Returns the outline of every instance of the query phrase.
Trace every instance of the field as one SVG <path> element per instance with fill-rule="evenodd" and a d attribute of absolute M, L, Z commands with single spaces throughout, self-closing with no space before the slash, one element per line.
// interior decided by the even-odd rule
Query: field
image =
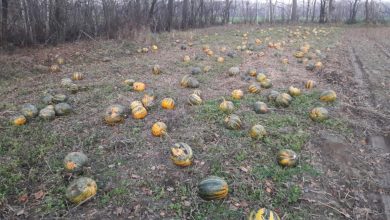
<path fill-rule="evenodd" d="M 139 35 L 136 41 L 118 40 L 92 40 L 47 47 L 21 49 L 0 55 L 0 219 L 29 218 L 103 219 L 112 218 L 151 219 L 246 219 L 250 211 L 263 207 L 274 210 L 283 219 L 385 219 L 385 207 L 382 203 L 382 195 L 389 195 L 390 141 L 390 61 L 390 28 L 382 27 L 307 26 L 247 26 L 243 25 L 209 28 L 190 31 Z M 95 180 L 98 187 L 97 195 L 80 205 L 71 204 L 65 197 L 66 186 L 79 175 L 69 175 L 64 171 L 63 158 L 71 151 L 83 151 L 91 161 L 82 174 Z M 9 125 L 9 119 L 26 103 L 32 103 L 40 109 L 45 107 L 41 99 L 48 89 L 69 95 L 69 103 L 73 109 L 71 114 L 48 121 L 35 118 L 23 126 Z M 122 124 L 108 126 L 103 119 L 106 108 L 112 104 L 120 104 L 128 108 L 132 101 L 141 99 L 145 93 L 156 94 L 156 105 L 149 109 L 146 119 L 136 120 L 129 115 Z M 197 184 L 210 174 L 224 178 L 229 186 L 229 195 L 225 200 L 205 202 L 197 196 Z M 189 105 L 187 100 L 193 89 L 180 87 L 180 80 L 186 74 L 190 74 L 193 67 L 211 66 L 211 71 L 194 75 L 200 83 L 204 103 L 195 106 Z M 192 147 L 194 158 L 192 166 L 180 169 L 170 161 L 170 147 L 177 142 L 185 142 Z M 232 100 L 243 124 L 241 130 L 229 130 L 224 127 L 225 114 L 218 109 L 223 99 Z M 289 108 L 280 108 L 266 98 L 270 90 L 287 92 L 290 85 L 300 88 L 303 94 L 294 98 Z M 249 67 L 264 72 L 273 84 L 272 89 L 264 89 L 260 94 L 248 94 L 248 86 L 257 79 L 246 74 Z M 292 55 L 306 43 L 311 45 L 310 51 L 320 50 L 310 59 L 323 62 L 323 67 L 310 71 Z M 299 162 L 296 167 L 282 168 L 276 162 L 276 153 L 282 149 L 291 149 L 299 154 Z M 75 83 L 83 88 L 76 93 L 71 93 L 61 85 L 61 79 L 70 77 L 74 71 L 82 72 L 86 78 Z M 317 106 L 326 107 L 331 117 L 323 122 L 314 122 L 309 117 L 310 110 Z M 263 124 L 268 134 L 263 140 L 252 140 L 247 131 L 255 124 Z M 160 138 L 152 136 L 151 127 L 158 120 L 168 125 L 168 135 Z M 145 92 L 134 92 L 122 82 L 127 78 L 146 83 Z M 319 101 L 321 92 L 332 88 L 337 94 L 337 100 L 330 104 Z M 255 101 L 266 102 L 271 111 L 266 114 L 256 114 L 251 108 Z M 55 63 L 57 55 L 65 59 L 59 73 L 50 73 L 47 67 Z M 161 99 L 172 97 L 177 105 L 173 111 L 160 108 Z M 230 94 L 235 89 L 241 89 L 245 94 L 242 100 L 233 100 Z M 234 66 L 240 67 L 240 74 L 228 77 L 228 69 Z M 383 148 L 374 148 L 373 136 L 384 140 Z M 304 84 L 308 79 L 317 82 L 314 89 L 305 89 Z M 208 57 L 202 50 L 203 45 L 208 45 L 215 53 Z M 155 63 L 161 67 L 162 74 L 152 75 L 152 67 Z M 281 48 L 269 48 L 269 42 L 281 42 Z M 237 50 L 237 46 L 247 45 L 252 50 Z M 136 52 L 143 47 L 149 47 L 148 53 Z M 157 52 L 149 49 L 152 44 L 159 46 Z M 223 64 L 216 61 L 218 56 L 225 57 Z M 182 62 L 185 54 L 192 59 L 188 62 Z M 281 62 L 283 58 L 288 58 L 288 65 Z M 262 40 L 261 44 L 254 43 L 256 38 Z"/>

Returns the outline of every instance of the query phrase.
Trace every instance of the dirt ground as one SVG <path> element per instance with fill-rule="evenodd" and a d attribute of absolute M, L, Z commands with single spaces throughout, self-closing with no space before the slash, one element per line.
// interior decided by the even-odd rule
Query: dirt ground
<path fill-rule="evenodd" d="M 125 219 L 245 219 L 251 210 L 264 207 L 275 210 L 282 219 L 386 219 L 382 197 L 390 194 L 389 174 L 390 164 L 390 27 L 275 26 L 226 26 L 191 31 L 140 35 L 136 41 L 122 40 L 111 41 L 101 40 L 59 45 L 55 47 L 30 48 L 0 53 L 0 219 L 33 219 L 37 218 L 94 219 L 116 218 Z M 90 163 L 82 175 L 95 179 L 99 188 L 97 195 L 82 205 L 71 204 L 65 197 L 65 189 L 76 176 L 66 174 L 63 167 L 63 158 L 71 151 L 82 151 L 88 155 Z M 41 98 L 48 89 L 67 94 L 73 111 L 69 116 L 56 117 L 53 121 L 44 121 L 37 118 L 20 127 L 10 125 L 9 120 L 25 102 L 44 107 Z M 157 96 L 157 103 L 143 120 L 132 119 L 131 115 L 121 124 L 109 126 L 103 122 L 104 111 L 111 104 L 121 104 L 128 107 L 132 101 L 141 99 L 145 93 L 152 93 Z M 274 91 L 287 91 L 291 85 L 301 88 L 303 95 L 295 97 L 288 108 L 278 108 L 265 97 L 271 88 L 258 94 L 247 93 L 248 87 L 256 79 L 248 77 L 246 71 L 251 67 L 265 73 L 272 82 Z M 206 202 L 197 197 L 197 184 L 210 174 L 222 177 L 229 183 L 229 196 L 223 201 Z M 243 129 L 236 131 L 227 130 L 222 123 L 226 115 L 217 109 L 223 97 L 231 101 L 230 94 L 233 89 L 241 89 L 246 93 L 242 100 L 234 100 L 235 112 L 243 120 Z M 180 87 L 180 79 L 194 67 L 211 66 L 211 71 L 194 76 L 199 80 L 204 103 L 198 106 L 187 105 L 187 97 L 194 90 Z M 178 168 L 169 160 L 169 149 L 175 142 L 185 142 L 193 148 L 195 158 L 192 167 Z M 292 55 L 305 43 L 311 44 L 310 52 L 321 50 L 312 60 L 321 61 L 325 68 L 310 71 Z M 276 152 L 284 147 L 296 151 L 300 157 L 299 165 L 293 168 L 280 168 L 275 161 Z M 74 95 L 61 86 L 61 79 L 68 77 L 75 71 L 82 72 L 86 78 L 75 83 L 85 88 Z M 330 119 L 321 123 L 312 122 L 308 116 L 310 108 L 324 106 L 330 111 Z M 262 124 L 269 134 L 263 141 L 253 141 L 248 135 L 248 131 L 253 124 Z M 168 124 L 168 137 L 156 138 L 151 135 L 151 127 L 157 120 Z M 126 78 L 144 82 L 147 86 L 146 92 L 135 92 L 122 84 Z M 320 92 L 327 89 L 336 91 L 338 98 L 334 104 L 326 104 L 319 101 Z M 254 113 L 252 106 L 255 101 L 265 101 L 271 109 L 270 113 L 262 115 Z M 44 69 L 53 64 L 56 56 L 66 59 L 60 73 L 50 73 Z M 176 107 L 173 111 L 163 110 L 158 104 L 165 96 L 175 99 Z M 251 51 L 237 50 L 237 46 L 243 46 L 243 33 L 248 33 L 248 46 L 252 46 Z M 158 52 L 138 53 L 136 49 L 158 45 Z M 228 77 L 227 70 L 233 66 L 240 66 L 240 75 Z M 202 52 L 202 45 L 209 45 L 216 55 L 209 57 Z M 306 90 L 303 83 L 310 79 L 318 84 L 313 90 Z M 373 136 L 384 139 L 383 148 L 374 147 Z M 151 69 L 154 64 L 160 65 L 163 74 L 153 75 Z M 280 49 L 267 47 L 269 42 L 280 42 L 285 45 Z M 215 62 L 218 55 L 226 58 L 224 63 Z M 187 64 L 182 61 L 184 54 L 192 58 Z M 260 45 L 254 44 L 256 37 L 264 42 Z M 289 59 L 288 65 L 280 63 L 283 58 Z M 109 62 L 102 62 L 105 57 L 111 58 Z M 221 47 L 228 48 L 225 52 L 220 51 Z"/>

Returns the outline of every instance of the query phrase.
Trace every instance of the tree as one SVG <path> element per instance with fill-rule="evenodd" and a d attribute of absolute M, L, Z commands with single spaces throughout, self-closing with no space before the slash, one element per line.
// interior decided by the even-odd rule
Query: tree
<path fill-rule="evenodd" d="M 295 21 L 299 20 L 297 18 L 297 0 L 293 0 L 292 9 L 291 17 L 291 21 L 295 22 Z"/>
<path fill-rule="evenodd" d="M 369 4 L 368 0 L 366 0 L 365 5 L 365 22 L 368 23 L 369 21 Z"/>
<path fill-rule="evenodd" d="M 349 3 L 351 4 L 350 11 L 350 17 L 348 23 L 356 23 L 356 17 L 360 1 L 361 0 L 353 0 L 353 1 Z"/>
<path fill-rule="evenodd" d="M 321 0 L 320 5 L 320 14 L 319 23 L 325 23 L 326 21 L 326 0 Z"/>
<path fill-rule="evenodd" d="M 174 0 L 169 0 L 168 3 L 168 10 L 167 21 L 167 25 L 166 29 L 168 32 L 172 30 L 171 29 L 173 18 L 173 8 Z"/>
<path fill-rule="evenodd" d="M 4 44 L 6 43 L 8 35 L 8 27 L 7 29 L 8 21 L 8 0 L 2 0 L 2 15 L 1 32 L 1 43 Z"/>
<path fill-rule="evenodd" d="M 188 6 L 189 0 L 185 0 L 183 1 L 182 10 L 182 19 L 181 28 L 183 29 L 187 29 L 188 21 Z"/>

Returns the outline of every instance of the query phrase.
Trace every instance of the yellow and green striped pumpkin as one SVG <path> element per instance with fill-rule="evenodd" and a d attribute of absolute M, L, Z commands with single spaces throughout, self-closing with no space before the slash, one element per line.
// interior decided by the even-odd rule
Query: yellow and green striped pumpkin
<path fill-rule="evenodd" d="M 280 218 L 274 211 L 264 208 L 262 208 L 256 211 L 252 211 L 249 216 L 248 220 L 280 220 Z"/>
<path fill-rule="evenodd" d="M 320 100 L 324 102 L 332 102 L 336 100 L 337 96 L 335 91 L 331 90 L 327 90 L 323 92 L 322 92 L 320 96 Z"/>
<path fill-rule="evenodd" d="M 226 101 L 224 98 L 223 101 L 220 103 L 219 108 L 219 109 L 225 113 L 228 113 L 229 114 L 233 112 L 234 110 L 234 106 L 233 102 L 229 101 Z"/>
<path fill-rule="evenodd" d="M 182 143 L 175 143 L 173 147 L 171 149 L 171 159 L 174 164 L 181 167 L 186 167 L 191 165 L 192 163 L 193 153 L 191 148 L 188 144 L 184 143 L 180 142 Z"/>
<path fill-rule="evenodd" d="M 329 118 L 329 114 L 327 109 L 322 107 L 315 107 L 310 111 L 309 116 L 313 121 L 320 122 L 325 120 Z"/>
<path fill-rule="evenodd" d="M 287 167 L 292 167 L 296 165 L 298 160 L 298 155 L 292 150 L 287 149 L 283 149 L 279 151 L 277 155 L 277 161 L 280 166 Z"/>
<path fill-rule="evenodd" d="M 191 94 L 188 99 L 188 103 L 191 105 L 198 105 L 202 104 L 203 101 L 199 95 L 195 94 Z"/>
<path fill-rule="evenodd" d="M 232 115 L 227 116 L 224 121 L 225 123 L 226 128 L 233 130 L 237 130 L 241 128 L 242 124 L 241 120 L 240 120 L 239 116 L 238 116 L 234 114 L 230 114 Z"/>
<path fill-rule="evenodd" d="M 224 199 L 228 194 L 228 190 L 229 191 L 227 182 L 223 179 L 219 177 L 214 176 L 210 176 L 198 183 L 198 193 L 201 198 L 207 201 L 220 199 Z"/>
<path fill-rule="evenodd" d="M 256 139 L 262 139 L 265 135 L 266 137 L 267 133 L 265 129 L 262 125 L 255 125 L 250 129 L 249 133 L 252 139 L 258 140 Z"/>
<path fill-rule="evenodd" d="M 315 81 L 311 80 L 308 80 L 305 84 L 305 88 L 308 89 L 313 89 L 315 86 Z"/>
<path fill-rule="evenodd" d="M 70 184 L 66 190 L 66 198 L 70 200 L 72 202 L 78 204 L 90 198 L 96 194 L 97 190 L 97 185 L 95 181 L 87 177 L 82 177 L 78 179 L 76 179 L 72 182 Z"/>
<path fill-rule="evenodd" d="M 261 88 L 258 84 L 254 83 L 250 85 L 249 84 L 248 91 L 251 93 L 259 93 L 261 92 Z"/>

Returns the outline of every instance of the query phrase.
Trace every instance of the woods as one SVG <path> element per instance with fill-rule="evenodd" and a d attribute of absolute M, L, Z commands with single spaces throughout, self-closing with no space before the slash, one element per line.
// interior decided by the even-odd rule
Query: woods
<path fill-rule="evenodd" d="M 142 27 L 147 27 L 153 32 L 169 31 L 173 29 L 184 30 L 190 28 L 199 28 L 230 23 L 254 23 L 317 22 L 321 23 L 334 22 L 342 22 L 355 23 L 359 21 L 372 22 L 385 22 L 389 15 L 389 4 L 381 1 L 369 0 L 362 1 L 358 0 L 339 1 L 333 0 L 306 0 L 301 1 L 295 0 L 286 1 L 268 0 L 261 1 L 217 0 L 112 0 L 17 0 L 13 1 L 1 0 L 1 44 L 11 43 L 16 45 L 47 44 L 53 44 L 66 41 L 72 41 L 82 38 L 100 37 L 109 38 L 122 38 L 130 36 Z"/>

